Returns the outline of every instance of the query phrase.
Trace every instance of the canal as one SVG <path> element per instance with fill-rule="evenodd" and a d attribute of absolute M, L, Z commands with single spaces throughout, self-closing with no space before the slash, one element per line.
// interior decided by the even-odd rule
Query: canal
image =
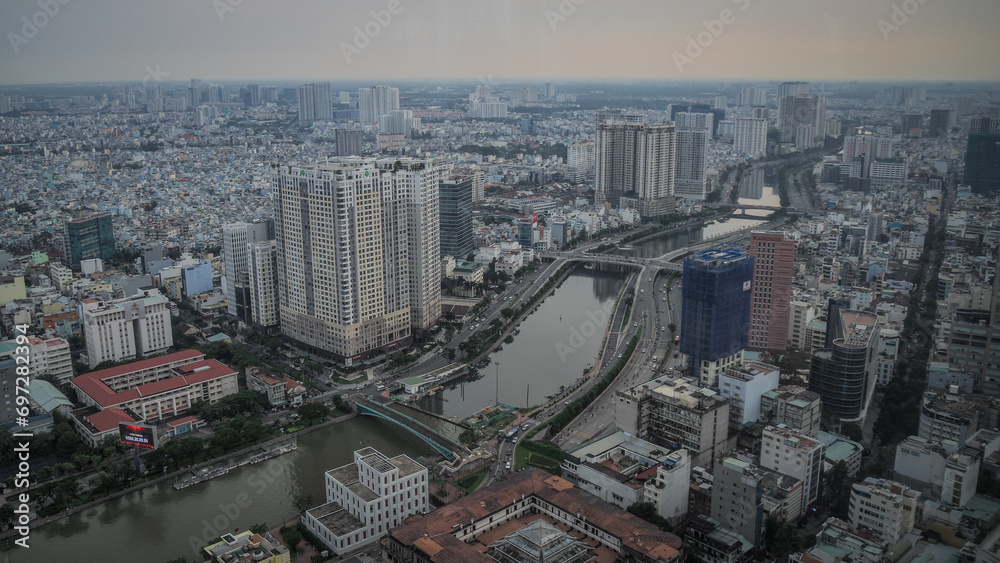
<path fill-rule="evenodd" d="M 600 348 L 610 311 L 625 280 L 624 274 L 586 270 L 581 266 L 576 269 L 521 324 L 513 342 L 503 344 L 502 349 L 489 356 L 489 365 L 479 369 L 478 379 L 457 381 L 433 395 L 425 397 L 418 404 L 423 409 L 448 416 L 468 417 L 499 399 L 500 403 L 520 407 L 540 404 L 564 386 L 570 386 L 584 374 L 585 368 L 593 365 Z"/>
<path fill-rule="evenodd" d="M 431 448 L 408 432 L 387 422 L 371 417 L 356 417 L 298 437 L 298 450 L 255 465 L 246 465 L 209 481 L 176 491 L 170 483 L 162 483 L 32 530 L 29 549 L 13 547 L 12 537 L 4 548 L 5 561 L 20 563 L 139 561 L 146 563 L 162 563 L 180 557 L 199 562 L 204 559 L 198 550 L 223 533 L 247 529 L 262 522 L 272 529 L 297 515 L 296 499 L 308 499 L 308 508 L 325 502 L 324 471 L 353 462 L 353 451 L 369 445 L 391 457 L 403 453 L 415 459 L 436 454 Z"/>

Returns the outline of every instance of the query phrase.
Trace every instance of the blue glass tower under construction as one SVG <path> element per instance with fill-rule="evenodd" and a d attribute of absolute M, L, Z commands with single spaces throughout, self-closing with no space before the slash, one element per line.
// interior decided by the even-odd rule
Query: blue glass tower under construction
<path fill-rule="evenodd" d="M 749 339 L 754 258 L 739 248 L 700 250 L 684 261 L 683 277 L 680 351 L 687 355 L 690 375 L 698 378 L 704 386 L 715 387 L 718 374 L 739 359 L 741 351 L 747 348 Z"/>

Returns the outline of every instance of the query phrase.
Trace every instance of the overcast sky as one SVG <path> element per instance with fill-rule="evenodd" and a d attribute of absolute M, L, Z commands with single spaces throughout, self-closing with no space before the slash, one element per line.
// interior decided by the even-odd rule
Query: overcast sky
<path fill-rule="evenodd" d="M 141 81 L 151 73 L 164 80 L 337 79 L 475 79 L 492 76 L 494 80 L 599 78 L 718 79 L 1000 80 L 1000 0 L 267 0 L 0 0 L 0 28 L 6 39 L 0 50 L 0 84 L 101 81 Z"/>

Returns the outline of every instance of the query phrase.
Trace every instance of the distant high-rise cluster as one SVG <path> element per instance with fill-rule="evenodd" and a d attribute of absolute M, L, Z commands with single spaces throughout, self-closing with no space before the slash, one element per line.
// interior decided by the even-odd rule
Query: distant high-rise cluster
<path fill-rule="evenodd" d="M 506 102 L 501 102 L 498 96 L 490 95 L 490 85 L 478 85 L 475 93 L 469 95 L 469 117 L 486 119 L 495 118 L 507 118 L 508 107 Z"/>
<path fill-rule="evenodd" d="M 276 200 L 277 267 L 281 334 L 310 350 L 339 359 L 348 365 L 410 340 L 414 330 L 426 330 L 439 318 L 441 309 L 439 185 L 444 173 L 440 165 L 427 159 L 367 159 L 339 157 L 320 164 L 283 166 L 273 172 L 271 180 Z"/>
<path fill-rule="evenodd" d="M 419 132 L 421 126 L 421 122 L 420 118 L 414 118 L 411 110 L 404 110 L 394 109 L 387 112 L 378 118 L 379 129 L 380 133 L 401 134 L 408 137 L 414 132 Z"/>
<path fill-rule="evenodd" d="M 596 203 L 610 202 L 613 206 L 637 209 L 642 216 L 650 218 L 672 212 L 675 181 L 675 165 L 677 136 L 673 123 L 649 124 L 640 116 L 632 114 L 607 114 L 607 118 L 598 122 L 596 140 L 596 167 L 595 196 Z M 599 113 L 598 118 L 606 117 Z"/>
<path fill-rule="evenodd" d="M 393 110 L 398 110 L 400 106 L 399 101 L 399 88 L 383 85 L 372 86 L 360 88 L 358 92 L 358 107 L 362 124 L 379 124 L 379 118 Z"/>
<path fill-rule="evenodd" d="M 765 104 L 766 100 L 766 89 L 755 87 L 743 87 L 737 97 L 737 106 L 760 106 Z"/>
<path fill-rule="evenodd" d="M 817 138 L 825 135 L 826 125 L 826 96 L 809 94 L 809 84 L 804 82 L 791 82 L 779 84 L 778 95 L 778 128 L 781 134 L 781 143 L 794 144 L 796 148 L 803 149 L 810 148 L 816 145 Z"/>
<path fill-rule="evenodd" d="M 895 104 L 904 105 L 908 107 L 912 106 L 919 102 L 925 102 L 927 98 L 927 90 L 926 86 L 917 86 L 895 85 L 890 88 L 889 96 L 891 103 Z"/>
<path fill-rule="evenodd" d="M 299 122 L 299 126 L 307 126 L 317 121 L 333 119 L 333 105 L 332 88 L 329 83 L 314 83 L 298 86 Z"/>

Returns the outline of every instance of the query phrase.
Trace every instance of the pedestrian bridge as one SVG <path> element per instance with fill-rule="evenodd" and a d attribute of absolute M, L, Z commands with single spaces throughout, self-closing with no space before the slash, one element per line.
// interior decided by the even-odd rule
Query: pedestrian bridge
<path fill-rule="evenodd" d="M 406 429 L 428 444 L 436 451 L 450 461 L 465 458 L 471 455 L 471 451 L 459 443 L 443 435 L 422 422 L 390 408 L 373 398 L 357 397 L 352 399 L 359 415 L 377 417 L 393 423 Z"/>

